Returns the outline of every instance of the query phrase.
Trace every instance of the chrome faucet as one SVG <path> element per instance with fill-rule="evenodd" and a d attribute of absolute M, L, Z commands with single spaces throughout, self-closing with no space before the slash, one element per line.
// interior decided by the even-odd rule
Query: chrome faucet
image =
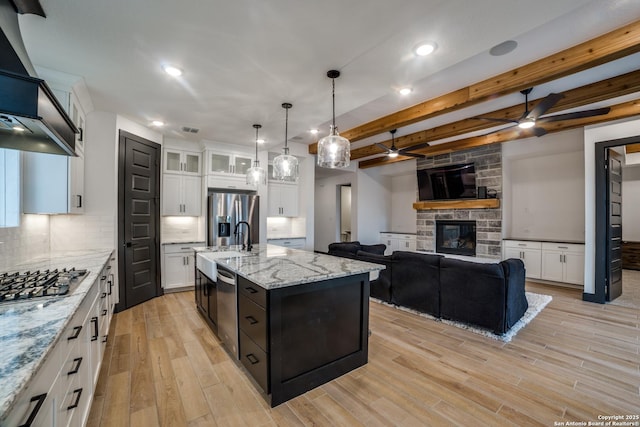
<path fill-rule="evenodd" d="M 251 231 L 249 223 L 245 221 L 241 221 L 236 224 L 234 232 L 234 235 L 236 235 L 236 241 L 237 239 L 239 226 L 244 223 L 247 227 L 247 244 L 245 245 L 243 240 L 242 246 L 242 250 L 246 249 L 249 253 L 252 249 Z"/>

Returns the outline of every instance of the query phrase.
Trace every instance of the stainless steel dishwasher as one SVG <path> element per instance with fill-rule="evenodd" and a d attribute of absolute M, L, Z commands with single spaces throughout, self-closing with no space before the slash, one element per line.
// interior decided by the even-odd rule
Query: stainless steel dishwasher
<path fill-rule="evenodd" d="M 238 347 L 237 299 L 236 275 L 231 271 L 222 267 L 217 264 L 217 281 L 218 335 L 230 354 L 237 359 L 239 358 Z"/>

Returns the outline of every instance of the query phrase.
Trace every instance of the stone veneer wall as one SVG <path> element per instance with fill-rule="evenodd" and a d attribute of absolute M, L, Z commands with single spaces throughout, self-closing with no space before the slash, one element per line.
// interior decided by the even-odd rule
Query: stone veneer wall
<path fill-rule="evenodd" d="M 452 209 L 430 210 L 417 210 L 417 249 L 435 253 L 435 220 L 476 220 L 476 257 L 501 259 L 502 208 L 495 209 Z M 486 186 L 488 190 L 495 190 L 499 199 L 502 195 L 502 156 L 500 143 L 486 146 L 417 160 L 417 169 L 427 169 L 451 164 L 470 163 L 475 163 L 476 181 L 476 186 Z"/>

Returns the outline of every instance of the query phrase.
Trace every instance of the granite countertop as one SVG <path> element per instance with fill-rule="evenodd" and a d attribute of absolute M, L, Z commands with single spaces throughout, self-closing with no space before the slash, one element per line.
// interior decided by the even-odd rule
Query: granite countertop
<path fill-rule="evenodd" d="M 267 244 L 255 244 L 250 255 L 224 257 L 216 259 L 216 263 L 227 268 L 266 289 L 272 289 L 365 273 L 381 270 L 385 269 L 383 265 L 290 248 Z M 220 252 L 225 250 L 212 247 L 196 249 L 197 252 Z M 238 247 L 232 246 L 226 250 L 239 251 Z"/>
<path fill-rule="evenodd" d="M 503 240 L 510 240 L 529 241 L 534 242 L 553 243 L 557 243 L 578 244 L 585 244 L 584 240 L 562 239 L 542 239 L 527 237 L 522 238 L 518 237 L 510 237 L 506 238 L 503 238 Z"/>
<path fill-rule="evenodd" d="M 108 250 L 96 251 L 67 252 L 45 257 L 14 265 L 8 272 L 62 268 L 86 269 L 88 273 L 70 296 L 45 297 L 21 301 L 0 303 L 0 380 L 0 420 L 5 418 L 19 394 L 43 363 L 96 280 L 102 269 L 108 261 L 112 252 Z"/>

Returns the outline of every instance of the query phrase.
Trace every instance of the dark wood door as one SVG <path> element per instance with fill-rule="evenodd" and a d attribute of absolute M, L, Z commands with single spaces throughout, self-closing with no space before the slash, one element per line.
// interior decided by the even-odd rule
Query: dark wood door
<path fill-rule="evenodd" d="M 622 252 L 621 248 L 622 238 L 622 155 L 611 149 L 607 149 L 607 214 L 608 221 L 607 234 L 607 245 L 606 254 L 609 267 L 608 272 L 606 292 L 606 300 L 610 302 L 622 294 Z"/>
<path fill-rule="evenodd" d="M 126 309 L 162 294 L 159 267 L 159 176 L 160 145 L 128 133 L 120 131 L 119 157 L 119 222 L 120 263 L 121 290 L 125 301 L 121 300 L 119 309 Z"/>

